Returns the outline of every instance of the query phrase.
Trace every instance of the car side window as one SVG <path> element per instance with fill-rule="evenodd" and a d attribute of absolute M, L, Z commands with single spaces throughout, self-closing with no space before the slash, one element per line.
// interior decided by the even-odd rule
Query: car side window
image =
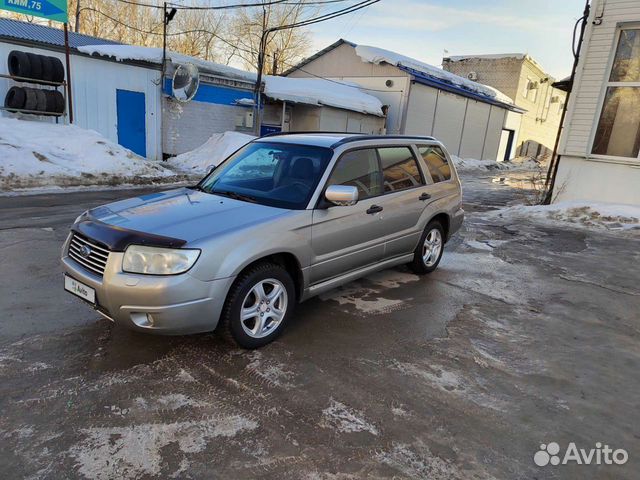
<path fill-rule="evenodd" d="M 396 191 L 423 185 L 424 183 L 416 160 L 411 149 L 407 147 L 379 147 L 378 152 L 380 157 L 383 175 L 384 189 L 385 193 Z"/>
<path fill-rule="evenodd" d="M 428 168 L 434 183 L 450 180 L 451 176 L 451 171 L 450 166 L 444 153 L 440 147 L 436 146 L 418 146 L 419 152 Z"/>
<path fill-rule="evenodd" d="M 341 185 L 354 186 L 358 188 L 359 199 L 363 199 L 379 195 L 381 192 L 381 184 L 380 180 L 381 176 L 377 155 L 375 149 L 360 149 L 345 153 L 338 161 L 334 170 L 332 173 L 327 185 Z"/>

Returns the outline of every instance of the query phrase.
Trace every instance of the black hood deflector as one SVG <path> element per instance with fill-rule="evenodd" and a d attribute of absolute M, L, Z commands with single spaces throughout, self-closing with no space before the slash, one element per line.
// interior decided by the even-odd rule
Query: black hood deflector
<path fill-rule="evenodd" d="M 134 244 L 154 247 L 173 248 L 179 248 L 187 244 L 186 240 L 169 237 L 137 231 L 107 224 L 98 220 L 94 219 L 89 215 L 85 215 L 80 221 L 72 226 L 72 230 L 86 237 L 90 240 L 94 240 L 107 246 L 111 251 L 120 252 L 124 252 L 128 246 Z"/>

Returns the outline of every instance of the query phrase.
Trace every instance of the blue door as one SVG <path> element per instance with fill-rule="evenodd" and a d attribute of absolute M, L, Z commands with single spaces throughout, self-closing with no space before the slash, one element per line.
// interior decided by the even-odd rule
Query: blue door
<path fill-rule="evenodd" d="M 118 143 L 141 156 L 146 157 L 146 132 L 145 94 L 142 92 L 137 92 L 117 89 L 116 105 L 117 109 L 117 123 Z"/>

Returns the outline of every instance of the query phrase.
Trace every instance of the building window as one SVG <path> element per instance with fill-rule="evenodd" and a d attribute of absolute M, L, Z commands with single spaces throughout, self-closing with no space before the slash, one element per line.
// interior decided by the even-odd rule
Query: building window
<path fill-rule="evenodd" d="M 640 150 L 640 29 L 622 29 L 620 34 L 610 75 L 606 87 L 606 91 L 592 149 L 593 154 L 633 158 L 637 158 Z"/>

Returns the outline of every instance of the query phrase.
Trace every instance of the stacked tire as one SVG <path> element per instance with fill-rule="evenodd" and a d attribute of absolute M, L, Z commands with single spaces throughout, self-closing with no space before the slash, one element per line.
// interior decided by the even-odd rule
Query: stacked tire
<path fill-rule="evenodd" d="M 65 77 L 65 71 L 61 60 L 55 57 L 40 55 L 28 52 L 14 51 L 9 52 L 8 59 L 8 69 L 11 76 L 20 77 L 34 81 L 34 83 L 39 83 L 38 81 L 62 83 Z"/>
<path fill-rule="evenodd" d="M 9 74 L 14 77 L 20 77 L 19 81 L 25 81 L 43 85 L 58 84 L 63 82 L 65 78 L 65 71 L 62 63 L 59 58 L 20 51 L 11 51 L 8 56 L 8 66 Z M 60 116 L 65 112 L 65 100 L 63 94 L 56 90 L 12 86 L 5 95 L 4 108 L 17 111 L 24 110 L 32 114 Z"/>
<path fill-rule="evenodd" d="M 27 110 L 33 112 L 42 112 L 41 115 L 51 115 L 58 116 L 63 114 L 65 110 L 65 100 L 62 94 L 56 90 L 49 90 L 15 86 L 10 88 L 6 95 L 4 105 L 7 109 L 14 110 Z"/>

